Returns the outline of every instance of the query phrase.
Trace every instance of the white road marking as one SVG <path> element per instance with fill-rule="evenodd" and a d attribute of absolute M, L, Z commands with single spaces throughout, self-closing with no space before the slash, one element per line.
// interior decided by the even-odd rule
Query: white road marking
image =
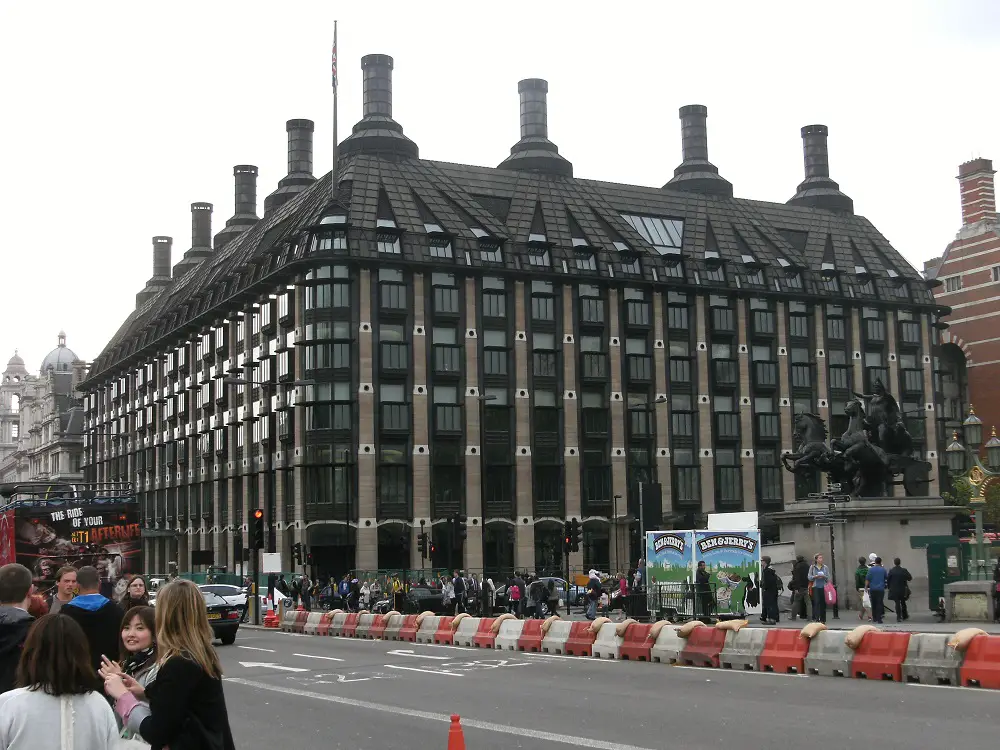
<path fill-rule="evenodd" d="M 269 649 L 265 648 L 253 647 L 240 645 L 236 647 L 247 650 L 259 651 L 264 652 L 275 653 L 275 649 Z"/>
<path fill-rule="evenodd" d="M 314 655 L 305 654 L 297 653 L 293 653 L 294 656 L 304 657 L 306 658 L 327 660 L 341 662 L 345 661 L 343 659 L 334 657 Z"/>
<path fill-rule="evenodd" d="M 238 662 L 241 666 L 249 668 L 259 667 L 276 669 L 284 671 L 299 672 L 307 672 L 309 669 L 292 667 L 271 663 L 245 662 Z"/>
<path fill-rule="evenodd" d="M 915 683 L 904 683 L 908 686 L 952 690 L 961 690 L 968 694 L 977 694 L 983 696 L 992 696 L 995 701 L 996 696 L 996 691 L 978 688 L 972 688 L 959 685 L 938 685 Z"/>
<path fill-rule="evenodd" d="M 593 657 L 584 657 L 562 654 L 552 654 L 537 652 L 519 652 L 518 656 L 539 657 L 553 659 L 569 659 L 585 663 L 595 663 L 606 664 L 619 663 L 621 660 L 609 659 L 605 659 Z"/>
<path fill-rule="evenodd" d="M 293 637 L 314 637 L 306 634 L 295 633 L 283 632 L 279 632 L 278 635 Z"/>
<path fill-rule="evenodd" d="M 424 673 L 438 675 L 456 676 L 460 677 L 464 675 L 459 673 L 442 670 L 435 670 L 418 668 L 399 665 L 384 665 L 386 668 Z"/>
<path fill-rule="evenodd" d="M 433 660 L 442 660 L 447 661 L 450 657 L 433 656 L 418 654 L 411 650 L 393 650 L 387 652 L 387 655 L 398 655 Z"/>
<path fill-rule="evenodd" d="M 363 709 L 441 723 L 450 724 L 450 715 L 417 710 L 339 696 L 301 690 L 238 678 L 225 678 L 228 683 L 241 685 L 257 689 L 308 698 Z M 510 735 L 598 750 L 652 750 L 638 746 L 537 730 L 467 718 L 462 718 L 463 728 L 472 728 Z"/>

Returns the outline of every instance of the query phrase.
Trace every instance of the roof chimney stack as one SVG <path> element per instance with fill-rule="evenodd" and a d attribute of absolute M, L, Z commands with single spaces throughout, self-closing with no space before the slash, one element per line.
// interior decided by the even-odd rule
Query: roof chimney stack
<path fill-rule="evenodd" d="M 733 193 L 732 184 L 720 176 L 718 168 L 708 160 L 707 135 L 707 108 L 703 105 L 688 105 L 680 108 L 679 113 L 682 124 L 682 163 L 675 169 L 674 176 L 663 189 L 679 190 L 703 194 L 732 197 Z"/>
<path fill-rule="evenodd" d="M 418 146 L 403 134 L 403 129 L 392 117 L 392 72 L 394 64 L 391 55 L 371 54 L 362 58 L 361 64 L 363 72 L 363 118 L 354 126 L 352 134 L 340 144 L 339 155 L 344 158 L 357 154 L 364 154 L 391 159 L 419 158 Z"/>
<path fill-rule="evenodd" d="M 211 224 L 211 218 L 213 207 L 212 203 L 198 202 L 191 204 L 192 224 L 192 246 L 184 255 L 173 268 L 173 275 L 175 279 L 183 276 L 203 260 L 211 255 L 212 249 Z"/>
<path fill-rule="evenodd" d="M 137 308 L 152 298 L 162 289 L 171 284 L 171 260 L 172 238 L 167 236 L 156 236 L 152 238 L 153 248 L 153 275 L 147 282 L 145 288 L 137 294 L 136 300 Z"/>
<path fill-rule="evenodd" d="M 832 212 L 854 214 L 853 200 L 839 190 L 839 185 L 830 178 L 828 147 L 828 128 L 824 125 L 810 125 L 802 128 L 801 133 L 803 141 L 805 172 L 805 180 L 798 186 L 797 193 L 788 202 L 789 204 L 824 209 Z"/>
<path fill-rule="evenodd" d="M 981 222 L 987 225 L 997 224 L 997 212 L 992 161 L 983 157 L 960 164 L 958 179 L 960 183 L 960 191 L 963 226 L 970 226 Z"/>
<path fill-rule="evenodd" d="M 226 223 L 225 228 L 215 235 L 215 249 L 220 250 L 233 239 L 252 226 L 259 220 L 256 214 L 256 184 L 258 172 L 258 167 L 251 165 L 238 165 L 234 167 L 235 185 L 235 213 Z"/>
<path fill-rule="evenodd" d="M 547 116 L 547 102 L 548 82 L 542 79 L 526 79 L 517 83 L 520 101 L 520 139 L 511 149 L 511 154 L 497 167 L 503 169 L 543 173 L 570 177 L 574 174 L 572 164 L 559 154 L 557 146 L 548 139 Z"/>
<path fill-rule="evenodd" d="M 272 212 L 292 199 L 315 181 L 312 171 L 313 167 L 313 142 L 314 122 L 307 119 L 294 119 L 286 122 L 286 129 L 288 136 L 288 173 L 278 184 L 278 188 L 265 199 L 265 217 L 269 216 Z"/>

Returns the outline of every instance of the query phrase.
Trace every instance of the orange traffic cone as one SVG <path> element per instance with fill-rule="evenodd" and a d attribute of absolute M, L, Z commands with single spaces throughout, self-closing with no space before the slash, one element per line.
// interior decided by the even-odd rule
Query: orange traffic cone
<path fill-rule="evenodd" d="M 274 607 L 272 598 L 268 596 L 267 603 L 267 612 L 263 620 L 263 626 L 266 628 L 278 628 L 280 624 Z"/>
<path fill-rule="evenodd" d="M 463 730 L 460 721 L 459 715 L 451 715 L 451 721 L 448 738 L 447 750 L 465 750 L 465 743 Z"/>

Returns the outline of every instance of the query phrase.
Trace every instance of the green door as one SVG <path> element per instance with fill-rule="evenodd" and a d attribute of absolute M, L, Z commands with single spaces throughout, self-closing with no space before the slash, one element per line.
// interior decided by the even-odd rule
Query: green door
<path fill-rule="evenodd" d="M 953 538 L 948 541 L 936 541 L 928 543 L 926 548 L 929 588 L 929 607 L 933 612 L 940 608 L 939 599 L 944 596 L 944 586 L 949 583 L 964 580 L 962 550 L 957 538 Z"/>

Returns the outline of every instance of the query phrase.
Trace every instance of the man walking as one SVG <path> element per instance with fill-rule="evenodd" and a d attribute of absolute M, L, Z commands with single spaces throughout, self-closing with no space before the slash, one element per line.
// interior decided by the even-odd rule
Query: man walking
<path fill-rule="evenodd" d="M 887 574 L 880 557 L 876 557 L 874 564 L 869 569 L 866 578 L 866 590 L 869 594 L 871 600 L 872 618 L 873 624 L 882 624 L 884 615 L 884 603 Z"/>
<path fill-rule="evenodd" d="M 704 559 L 697 564 L 695 581 L 696 585 L 696 593 L 698 600 L 698 604 L 695 610 L 695 619 L 711 617 L 714 609 L 714 600 L 713 593 L 711 589 L 710 577 Z"/>
<path fill-rule="evenodd" d="M 907 600 L 908 582 L 912 580 L 912 576 L 908 570 L 901 566 L 900 558 L 896 557 L 893 562 L 895 566 L 887 572 L 887 578 L 888 600 L 895 602 L 897 622 L 908 620 Z"/>
<path fill-rule="evenodd" d="M 771 565 L 771 558 L 763 555 L 762 560 L 763 567 L 761 584 L 762 596 L 762 610 L 761 621 L 765 624 L 777 624 L 780 618 L 778 604 L 779 592 L 784 588 L 781 579 Z"/>
<path fill-rule="evenodd" d="M 465 612 L 466 588 L 466 582 L 460 571 L 454 570 L 453 584 L 455 600 L 455 615 Z"/>
<path fill-rule="evenodd" d="M 588 589 L 586 611 L 585 615 L 588 620 L 592 620 L 596 619 L 597 613 L 597 606 L 602 593 L 602 586 L 596 570 L 592 568 L 589 573 L 587 588 Z"/>
<path fill-rule="evenodd" d="M 119 651 L 121 626 L 124 614 L 119 606 L 99 593 L 101 581 L 97 569 L 91 566 L 84 566 L 77 571 L 79 595 L 61 607 L 60 612 L 76 621 L 82 628 L 90 646 L 90 655 L 95 674 L 100 667 L 102 654 L 112 660 Z"/>
<path fill-rule="evenodd" d="M 808 589 L 809 585 L 808 576 L 809 566 L 803 555 L 798 555 L 792 569 L 792 575 L 789 586 L 792 593 L 791 600 L 791 618 L 794 622 L 799 616 L 807 620 L 810 616 Z"/>
<path fill-rule="evenodd" d="M 74 598 L 77 586 L 77 569 L 71 566 L 66 566 L 59 569 L 56 575 L 57 581 L 56 585 L 52 594 L 47 600 L 49 614 L 53 614 L 58 613 L 63 606 Z"/>
<path fill-rule="evenodd" d="M 32 588 L 32 574 L 25 566 L 14 563 L 0 567 L 0 693 L 12 690 L 15 686 L 15 672 L 20 659 L 25 638 L 34 618 L 27 612 Z"/>

